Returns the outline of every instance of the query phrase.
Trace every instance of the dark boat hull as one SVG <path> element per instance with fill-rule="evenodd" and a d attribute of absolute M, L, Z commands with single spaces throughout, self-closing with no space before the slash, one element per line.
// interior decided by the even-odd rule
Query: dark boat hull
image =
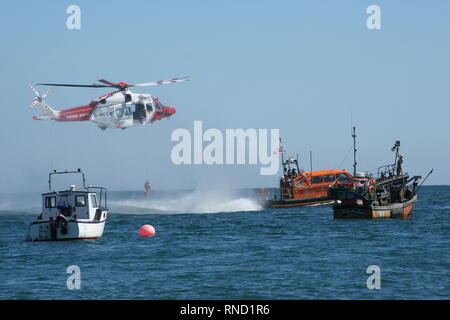
<path fill-rule="evenodd" d="M 333 212 L 334 218 L 339 219 L 369 219 L 392 218 L 409 219 L 417 200 L 417 194 L 411 199 L 402 203 L 395 203 L 390 205 L 384 206 L 371 206 L 369 207 L 353 205 L 335 204 L 333 206 Z"/>
<path fill-rule="evenodd" d="M 266 207 L 298 207 L 302 206 L 321 205 L 331 204 L 334 202 L 328 197 L 321 197 L 319 198 L 298 199 L 280 200 L 270 200 L 266 201 L 265 206 Z"/>

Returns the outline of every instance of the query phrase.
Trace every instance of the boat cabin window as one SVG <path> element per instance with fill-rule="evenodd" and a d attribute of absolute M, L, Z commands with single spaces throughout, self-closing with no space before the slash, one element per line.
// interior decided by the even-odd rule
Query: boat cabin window
<path fill-rule="evenodd" d="M 323 176 L 313 176 L 312 179 L 312 184 L 322 183 L 323 181 Z"/>
<path fill-rule="evenodd" d="M 45 200 L 45 207 L 48 208 L 55 208 L 56 206 L 56 198 L 54 197 L 46 197 Z"/>
<path fill-rule="evenodd" d="M 340 173 L 336 175 L 336 179 L 338 180 L 341 179 L 339 180 L 344 180 L 350 178 L 344 173 Z"/>
<path fill-rule="evenodd" d="M 335 179 L 335 175 L 331 174 L 329 175 L 325 175 L 324 178 L 324 182 L 333 182 Z"/>
<path fill-rule="evenodd" d="M 96 195 L 91 195 L 91 200 L 92 206 L 93 208 L 97 208 L 97 202 Z"/>
<path fill-rule="evenodd" d="M 86 206 L 86 196 L 84 195 L 79 195 L 75 197 L 76 206 L 78 207 L 81 206 Z"/>

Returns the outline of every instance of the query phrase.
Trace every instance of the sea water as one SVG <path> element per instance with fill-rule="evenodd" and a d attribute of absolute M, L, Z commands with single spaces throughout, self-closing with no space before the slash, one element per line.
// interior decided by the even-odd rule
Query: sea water
<path fill-rule="evenodd" d="M 102 239 L 60 242 L 25 242 L 24 237 L 27 227 L 40 212 L 40 194 L 12 195 L 0 195 L 0 299 L 446 299 L 450 298 L 450 186 L 426 186 L 421 189 L 418 202 L 410 220 L 334 220 L 331 206 L 295 207 L 263 210 L 258 203 L 258 193 L 253 190 L 226 190 L 160 191 L 145 197 L 142 191 L 109 192 L 109 215 Z M 373 274 L 366 271 L 371 264 L 379 267 L 380 289 L 369 289 L 366 282 Z M 138 228 L 145 223 L 153 225 L 157 233 L 155 237 L 143 238 L 138 236 Z M 70 266 L 78 266 L 80 289 L 74 289 L 68 283 L 72 275 Z"/>

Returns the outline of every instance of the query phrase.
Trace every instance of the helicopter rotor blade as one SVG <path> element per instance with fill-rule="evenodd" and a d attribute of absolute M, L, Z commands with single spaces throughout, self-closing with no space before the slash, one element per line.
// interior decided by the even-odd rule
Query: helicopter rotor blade
<path fill-rule="evenodd" d="M 43 99 L 45 99 L 52 91 L 51 87 L 50 89 L 49 87 L 42 96 Z"/>
<path fill-rule="evenodd" d="M 188 81 L 189 81 L 190 76 L 186 76 L 184 77 L 174 78 L 167 80 L 162 80 L 151 82 L 135 84 L 130 84 L 123 82 L 118 83 L 114 83 L 105 79 L 100 79 L 96 80 L 104 84 L 89 84 L 91 85 L 83 84 L 73 84 L 51 83 L 39 83 L 35 85 L 39 85 L 51 86 L 70 87 L 94 88 L 106 88 L 113 87 L 122 90 L 124 90 L 129 87 L 138 87 L 158 85 Z"/>
<path fill-rule="evenodd" d="M 31 108 L 35 108 L 33 107 L 38 104 L 37 98 L 36 100 L 33 100 L 31 104 L 30 104 L 28 108 L 33 109 Z"/>
<path fill-rule="evenodd" d="M 109 86 L 114 87 L 121 89 L 126 87 L 126 85 L 123 85 L 115 83 L 112 82 L 104 79 L 98 79 L 97 81 L 101 82 Z"/>
<path fill-rule="evenodd" d="M 112 87 L 114 86 L 108 85 L 93 84 L 91 85 L 73 84 L 67 84 L 49 83 L 39 83 L 35 85 L 39 85 L 52 86 L 73 87 L 77 87 L 92 88 L 99 88 Z"/>
<path fill-rule="evenodd" d="M 29 85 L 30 88 L 34 93 L 36 97 L 40 96 L 39 92 L 31 85 Z"/>
<path fill-rule="evenodd" d="M 167 80 L 163 80 L 151 82 L 146 83 L 134 84 L 129 85 L 129 87 L 134 87 L 149 86 L 165 84 L 181 82 L 185 81 L 189 81 L 190 76 L 184 76 L 186 77 L 174 78 Z"/>

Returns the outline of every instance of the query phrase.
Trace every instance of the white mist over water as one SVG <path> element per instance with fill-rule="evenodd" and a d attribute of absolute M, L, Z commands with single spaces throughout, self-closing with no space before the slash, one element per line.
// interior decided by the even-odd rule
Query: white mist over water
<path fill-rule="evenodd" d="M 39 214 L 41 210 L 41 195 L 37 193 L 24 193 L 20 194 L 0 194 L 0 214 L 10 213 L 17 213 L 21 214 L 25 213 L 32 214 Z"/>
<path fill-rule="evenodd" d="M 175 191 L 173 197 L 156 198 L 153 194 L 144 199 L 128 199 L 114 200 L 110 201 L 110 206 L 111 212 L 124 213 L 209 213 L 228 212 L 251 211 L 257 211 L 262 209 L 262 207 L 255 198 L 240 196 L 229 190 L 195 190 L 186 194 L 180 194 Z"/>
<path fill-rule="evenodd" d="M 132 191 L 113 191 L 108 193 L 108 205 L 110 212 L 114 213 L 135 214 L 171 214 L 194 213 L 196 214 L 207 213 L 253 211 L 261 210 L 262 206 L 254 191 L 247 189 L 234 190 L 230 189 L 213 189 L 203 186 L 195 190 L 191 191 L 156 191 L 145 197 L 142 192 Z M 24 194 L 0 194 L 0 215 L 5 214 L 27 214 L 38 215 L 41 211 L 41 194 L 37 193 L 26 193 Z"/>

